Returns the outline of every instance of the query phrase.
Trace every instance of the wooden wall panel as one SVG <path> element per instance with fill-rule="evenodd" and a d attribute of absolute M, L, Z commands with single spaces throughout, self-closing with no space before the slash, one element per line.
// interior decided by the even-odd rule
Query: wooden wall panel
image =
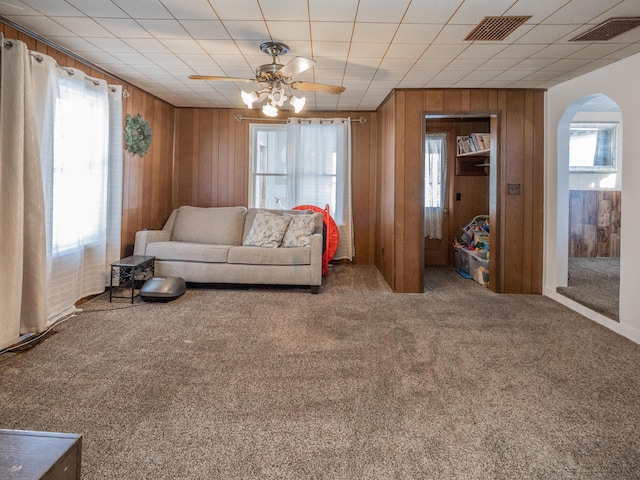
<path fill-rule="evenodd" d="M 123 194 L 121 242 L 121 254 L 124 256 L 132 253 L 136 231 L 146 228 L 161 228 L 171 211 L 171 196 L 166 192 L 171 192 L 172 179 L 174 107 L 139 89 L 113 76 L 84 64 L 52 47 L 0 22 L 0 30 L 8 39 L 17 39 L 26 43 L 29 49 L 53 57 L 60 66 L 78 68 L 90 76 L 106 80 L 110 84 L 120 85 L 129 92 L 130 97 L 123 100 L 123 125 L 127 114 L 135 115 L 141 113 L 150 124 L 153 130 L 152 144 L 148 153 L 143 157 L 133 156 L 123 149 Z"/>
<path fill-rule="evenodd" d="M 178 108 L 176 115 L 176 145 L 173 187 L 173 208 L 183 205 L 208 206 L 248 205 L 249 145 L 249 120 L 237 121 L 237 115 L 252 118 L 262 115 L 254 110 L 240 109 L 210 109 Z M 376 130 L 376 114 L 372 112 L 317 112 L 307 111 L 297 116 L 326 118 L 337 117 L 365 118 L 366 123 L 352 122 L 352 178 L 355 248 L 354 264 L 374 264 L 375 226 L 373 215 L 375 202 Z"/>
<path fill-rule="evenodd" d="M 394 225 L 395 197 L 394 193 L 395 185 L 395 151 L 394 147 L 396 135 L 395 125 L 396 113 L 396 98 L 395 94 L 387 99 L 378 111 L 377 143 L 378 147 L 376 189 L 375 244 L 375 265 L 392 289 L 396 290 L 395 276 L 394 235 L 395 230 Z"/>
<path fill-rule="evenodd" d="M 496 204 L 491 214 L 500 229 L 492 239 L 492 247 L 495 239 L 499 242 L 496 263 L 499 267 L 498 278 L 491 277 L 497 292 L 514 293 L 542 293 L 542 264 L 541 260 L 543 236 L 542 224 L 543 206 L 544 92 L 538 90 L 460 89 L 420 89 L 423 98 L 422 109 L 407 108 L 406 95 L 412 90 L 396 90 L 391 97 L 397 99 L 391 117 L 395 117 L 392 129 L 395 136 L 395 167 L 396 176 L 394 196 L 397 203 L 393 219 L 396 248 L 402 242 L 402 256 L 412 255 L 409 250 L 417 247 L 408 245 L 406 221 L 413 222 L 406 213 L 407 205 L 421 205 L 421 188 L 399 188 L 404 185 L 407 172 L 419 172 L 418 162 L 422 162 L 421 156 L 402 154 L 419 150 L 418 144 L 422 145 L 423 137 L 417 126 L 421 125 L 424 111 L 452 114 L 472 114 L 488 110 L 495 113 L 497 125 L 491 129 L 496 132 L 496 150 L 495 169 L 492 173 L 497 191 L 490 191 L 490 196 Z M 413 280 L 421 275 L 421 263 L 396 265 L 394 290 L 400 292 L 421 292 Z M 509 183 L 520 188 L 520 194 L 506 195 Z"/>
<path fill-rule="evenodd" d="M 570 197 L 569 208 L 569 257 L 620 257 L 620 227 L 621 191 L 573 190 L 569 192 Z"/>

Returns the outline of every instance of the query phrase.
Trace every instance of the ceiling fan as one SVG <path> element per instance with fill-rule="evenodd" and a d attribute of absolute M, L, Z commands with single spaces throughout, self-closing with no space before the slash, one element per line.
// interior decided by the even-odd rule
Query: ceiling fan
<path fill-rule="evenodd" d="M 293 96 L 287 97 L 284 91 L 283 85 L 296 90 L 333 94 L 340 94 L 345 91 L 345 87 L 306 82 L 294 80 L 294 76 L 312 67 L 315 61 L 309 58 L 296 56 L 284 65 L 278 62 L 278 57 L 289 52 L 289 48 L 286 44 L 278 42 L 265 42 L 260 45 L 260 50 L 272 56 L 272 63 L 262 65 L 256 68 L 254 79 L 200 75 L 192 75 L 188 77 L 197 80 L 220 81 L 251 83 L 261 83 L 261 89 L 252 93 L 242 92 L 243 101 L 251 108 L 253 103 L 259 102 L 268 97 L 268 103 L 263 107 L 263 111 L 266 115 L 273 116 L 277 115 L 277 107 L 282 106 L 287 99 L 298 113 L 306 103 L 304 97 L 300 98 Z"/>

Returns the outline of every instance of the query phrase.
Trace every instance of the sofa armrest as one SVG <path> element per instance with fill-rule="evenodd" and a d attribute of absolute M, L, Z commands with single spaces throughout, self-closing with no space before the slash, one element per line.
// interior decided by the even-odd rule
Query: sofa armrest
<path fill-rule="evenodd" d="M 137 232 L 135 238 L 134 250 L 133 255 L 145 255 L 146 249 L 147 244 L 156 242 L 160 242 L 169 241 L 171 237 L 171 232 L 164 230 L 143 230 Z"/>
<path fill-rule="evenodd" d="M 311 235 L 311 281 L 310 286 L 320 286 L 322 283 L 322 264 L 323 242 L 323 236 L 319 233 Z"/>

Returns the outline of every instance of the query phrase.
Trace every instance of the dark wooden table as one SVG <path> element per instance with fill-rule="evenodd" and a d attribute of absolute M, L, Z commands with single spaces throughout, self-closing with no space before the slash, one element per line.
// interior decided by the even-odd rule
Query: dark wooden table
<path fill-rule="evenodd" d="M 81 448 L 82 436 L 77 434 L 0 429 L 0 479 L 15 480 L 81 480 Z"/>
<path fill-rule="evenodd" d="M 149 271 L 152 277 L 154 273 L 154 264 L 155 256 L 150 256 L 132 255 L 111 263 L 110 286 L 110 302 L 115 298 L 128 298 L 133 303 L 136 296 L 135 291 L 135 286 L 136 276 L 144 272 Z M 130 282 L 131 286 L 131 295 L 126 297 L 113 295 L 113 280 L 115 276 L 119 280 L 118 285 Z"/>

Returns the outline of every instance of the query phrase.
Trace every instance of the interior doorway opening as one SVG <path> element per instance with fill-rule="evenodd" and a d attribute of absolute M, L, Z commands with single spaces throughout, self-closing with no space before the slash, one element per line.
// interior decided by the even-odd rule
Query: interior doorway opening
<path fill-rule="evenodd" d="M 623 164 L 622 151 L 622 113 L 618 105 L 606 95 L 594 94 L 577 100 L 567 108 L 558 126 L 558 274 L 556 292 L 594 311 L 614 320 L 619 320 L 620 241 L 621 233 L 622 175 Z"/>
<path fill-rule="evenodd" d="M 428 178 L 429 170 L 428 139 L 441 134 L 446 140 L 446 165 L 442 212 L 442 230 L 440 238 L 430 235 L 427 220 L 432 213 L 426 199 L 423 225 L 424 255 L 423 275 L 429 275 L 430 267 L 450 266 L 456 269 L 459 252 L 455 246 L 463 241 L 463 228 L 479 216 L 485 217 L 491 240 L 481 247 L 487 251 L 482 255 L 478 254 L 479 262 L 475 267 L 483 269 L 487 274 L 478 274 L 476 279 L 495 292 L 500 292 L 500 262 L 499 229 L 500 225 L 497 187 L 499 163 L 498 158 L 498 112 L 479 112 L 465 115 L 455 114 L 425 113 L 424 120 L 424 192 L 426 193 L 434 179 Z M 468 271 L 469 281 L 473 282 L 473 272 Z M 468 263 L 462 263 L 469 269 Z"/>

